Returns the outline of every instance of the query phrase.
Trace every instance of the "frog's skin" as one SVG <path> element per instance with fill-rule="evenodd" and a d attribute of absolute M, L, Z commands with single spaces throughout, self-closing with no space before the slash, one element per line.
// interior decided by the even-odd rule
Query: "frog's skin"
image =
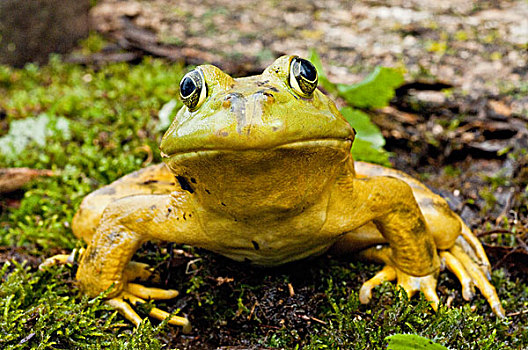
<path fill-rule="evenodd" d="M 142 320 L 130 306 L 145 299 L 162 299 L 176 297 L 177 291 L 143 287 L 130 281 L 151 275 L 149 268 L 130 259 L 141 244 L 150 240 L 163 240 L 205 248 L 238 261 L 249 261 L 255 265 L 272 266 L 322 254 L 330 250 L 383 263 L 383 269 L 363 285 L 360 291 L 360 302 L 368 303 L 372 288 L 387 280 L 396 280 L 410 296 L 421 290 L 436 310 L 439 300 L 435 290 L 439 267 L 444 266 L 456 274 L 462 285 L 463 297 L 469 301 L 476 285 L 497 315 L 504 316 L 500 301 L 493 286 L 488 282 L 490 271 L 489 262 L 479 241 L 457 215 L 451 211 L 445 201 L 416 180 L 401 172 L 374 165 L 353 161 L 350 152 L 355 133 L 331 100 L 318 90 L 304 97 L 290 83 L 290 65 L 295 56 L 284 56 L 279 58 L 259 76 L 234 79 L 214 66 L 204 65 L 197 68 L 206 84 L 202 101 L 192 111 L 183 107 L 164 136 L 160 147 L 165 163 L 140 170 L 94 192 L 85 198 L 73 221 L 73 232 L 89 244 L 80 260 L 77 276 L 80 288 L 91 297 L 110 289 L 108 302 L 137 325 Z M 191 328 L 186 318 L 173 317 L 171 323 L 182 325 L 186 332 Z M 169 315 L 155 308 L 150 315 L 161 319 Z"/>

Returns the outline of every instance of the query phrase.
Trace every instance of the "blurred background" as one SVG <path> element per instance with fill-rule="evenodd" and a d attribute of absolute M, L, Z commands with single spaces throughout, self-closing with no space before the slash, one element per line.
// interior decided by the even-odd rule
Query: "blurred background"
<path fill-rule="evenodd" d="M 518 86 L 527 77 L 528 7 L 525 1 L 435 1 L 431 0 L 415 1 L 237 1 L 167 1 L 57 0 L 27 1 L 5 0 L 0 5 L 0 62 L 20 66 L 28 62 L 45 62 L 51 52 L 67 54 L 72 51 L 79 39 L 88 37 L 90 31 L 100 34 L 110 41 L 96 57 L 81 57 L 72 54 L 66 59 L 84 62 L 95 61 L 136 60 L 143 55 L 151 55 L 191 64 L 207 62 L 216 64 L 235 75 L 258 73 L 278 56 L 293 53 L 306 57 L 315 49 L 325 62 L 326 72 L 331 81 L 338 83 L 356 82 L 376 65 L 404 66 L 409 78 L 435 78 L 448 82 L 465 93 L 477 96 L 483 93 L 499 94 L 501 88 Z M 512 112 L 526 110 L 526 101 L 515 101 Z M 130 55 L 116 55 L 125 51 Z"/>

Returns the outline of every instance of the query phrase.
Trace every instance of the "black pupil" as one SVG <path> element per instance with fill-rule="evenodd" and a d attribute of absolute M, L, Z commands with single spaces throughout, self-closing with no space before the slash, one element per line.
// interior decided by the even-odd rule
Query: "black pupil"
<path fill-rule="evenodd" d="M 317 77 L 317 72 L 314 66 L 309 61 L 302 59 L 300 59 L 300 75 L 304 77 L 306 80 L 311 81 L 315 81 Z"/>
<path fill-rule="evenodd" d="M 188 97 L 189 96 L 196 90 L 196 86 L 193 80 L 189 77 L 185 77 L 181 83 L 180 86 L 181 95 L 184 97 Z"/>

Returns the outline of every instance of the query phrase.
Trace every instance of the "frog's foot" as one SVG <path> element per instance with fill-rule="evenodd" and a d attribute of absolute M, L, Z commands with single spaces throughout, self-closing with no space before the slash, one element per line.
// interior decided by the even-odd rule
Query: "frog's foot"
<path fill-rule="evenodd" d="M 462 286 L 462 295 L 464 299 L 468 301 L 472 299 L 474 295 L 475 291 L 474 284 L 472 279 L 469 275 L 461 262 L 456 258 L 448 251 L 442 251 L 438 253 L 442 261 L 444 266 L 448 268 L 452 272 L 456 275 Z"/>
<path fill-rule="evenodd" d="M 445 267 L 456 275 L 462 286 L 462 295 L 465 300 L 469 300 L 473 297 L 475 285 L 480 290 L 497 316 L 504 318 L 505 314 L 495 289 L 490 283 L 487 278 L 487 266 L 481 263 L 482 260 L 478 258 L 479 253 L 467 253 L 468 244 L 463 238 L 459 237 L 453 247 L 448 250 L 440 251 L 439 254 L 443 262 Z M 361 252 L 361 256 L 369 260 L 385 263 L 385 267 L 372 278 L 364 283 L 360 290 L 359 294 L 360 302 L 364 303 L 368 303 L 371 297 L 371 293 L 372 289 L 386 281 L 396 281 L 408 293 L 406 294 L 410 297 L 419 291 L 423 292 L 427 300 L 431 302 L 432 308 L 437 309 L 439 299 L 436 293 L 436 286 L 437 276 L 431 275 L 420 277 L 411 276 L 400 271 L 391 261 L 390 256 L 391 256 L 390 247 L 386 246 L 368 248 Z"/>
<path fill-rule="evenodd" d="M 74 249 L 72 250 L 71 254 L 61 254 L 55 255 L 44 260 L 39 266 L 39 270 L 43 270 L 50 267 L 59 265 L 74 264 L 84 252 L 84 248 L 78 249 L 80 250 Z"/>
<path fill-rule="evenodd" d="M 377 273 L 374 277 L 364 283 L 360 289 L 359 294 L 359 299 L 361 303 L 365 304 L 370 301 L 372 293 L 372 289 L 386 281 L 392 281 L 396 280 L 398 285 L 400 285 L 404 290 L 409 298 L 410 298 L 418 292 L 423 292 L 425 296 L 426 300 L 428 300 L 435 311 L 438 309 L 439 299 L 436 292 L 437 276 L 433 274 L 421 277 L 410 276 L 392 265 L 385 265 L 382 270 Z"/>
<path fill-rule="evenodd" d="M 488 280 L 491 280 L 491 266 L 488 259 L 484 249 L 480 241 L 479 240 L 461 219 L 460 220 L 462 224 L 461 233 L 457 238 L 455 242 L 455 245 L 460 247 L 478 266 L 480 270 L 484 273 Z"/>
<path fill-rule="evenodd" d="M 144 281 L 148 280 L 157 283 L 160 279 L 159 275 L 155 271 L 150 265 L 138 262 L 130 261 L 125 268 L 124 273 L 124 280 L 128 282 L 136 280 Z M 50 267 L 60 265 L 73 264 L 79 261 L 85 251 L 84 247 L 79 249 L 73 249 L 71 254 L 59 254 L 48 258 L 39 265 L 39 270 L 43 270 Z"/>
<path fill-rule="evenodd" d="M 478 288 L 485 297 L 495 314 L 500 317 L 505 317 L 505 314 L 494 286 L 489 281 L 489 277 L 488 268 L 485 264 L 481 264 L 477 254 L 468 253 L 466 242 L 463 238 L 459 237 L 453 247 L 446 251 L 440 251 L 439 254 L 448 269 L 456 275 L 462 285 L 462 294 L 464 299 L 470 300 L 474 293 L 474 285 Z"/>
<path fill-rule="evenodd" d="M 128 283 L 123 291 L 116 297 L 114 297 L 106 301 L 107 304 L 116 309 L 127 319 L 138 327 L 142 321 L 141 317 L 135 312 L 131 305 L 136 306 L 145 303 L 150 299 L 155 300 L 161 300 L 172 299 L 179 295 L 178 291 L 170 289 L 166 290 L 164 289 L 147 287 L 133 283 Z M 150 310 L 149 315 L 152 317 L 162 321 L 170 317 L 168 323 L 172 325 L 182 326 L 183 333 L 189 333 L 191 330 L 191 324 L 187 318 L 172 315 L 167 312 L 155 307 Z"/>

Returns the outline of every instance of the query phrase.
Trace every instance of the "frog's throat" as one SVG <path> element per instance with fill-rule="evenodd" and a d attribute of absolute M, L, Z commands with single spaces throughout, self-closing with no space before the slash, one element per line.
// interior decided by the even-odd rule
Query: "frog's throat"
<path fill-rule="evenodd" d="M 344 172 L 350 158 L 351 140 L 328 138 L 329 139 L 305 140 L 288 143 L 270 148 L 237 150 L 227 149 L 206 149 L 166 156 L 165 161 L 184 190 L 190 192 L 199 205 L 211 211 L 221 212 L 240 219 L 269 214 L 272 217 L 286 216 L 303 210 L 319 201 L 335 181 L 336 177 Z"/>

